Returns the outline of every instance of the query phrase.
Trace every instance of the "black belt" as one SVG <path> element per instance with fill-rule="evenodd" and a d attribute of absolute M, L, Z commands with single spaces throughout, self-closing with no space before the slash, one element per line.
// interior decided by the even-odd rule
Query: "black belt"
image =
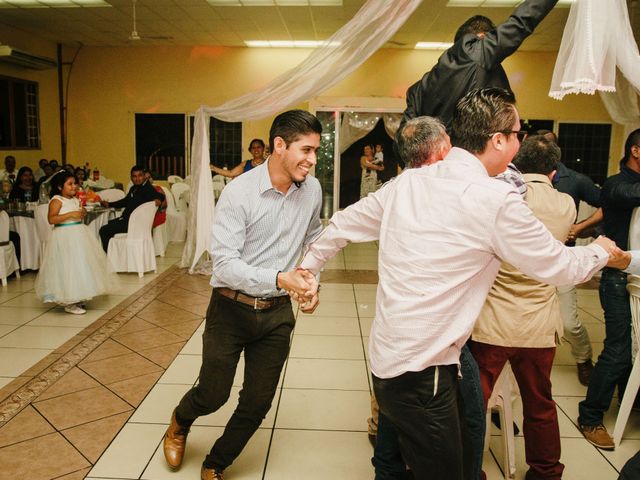
<path fill-rule="evenodd" d="M 254 308 L 254 310 L 266 310 L 278 305 L 289 303 L 290 299 L 288 295 L 264 298 L 251 296 L 239 291 L 223 287 L 213 288 L 218 293 L 226 297 L 243 304 L 248 305 Z"/>

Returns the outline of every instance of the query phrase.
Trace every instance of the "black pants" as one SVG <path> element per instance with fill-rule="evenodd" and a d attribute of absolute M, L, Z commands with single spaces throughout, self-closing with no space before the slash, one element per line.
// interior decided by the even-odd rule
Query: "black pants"
<path fill-rule="evenodd" d="M 128 221 L 120 217 L 110 221 L 105 225 L 100 228 L 99 233 L 104 251 L 107 252 L 109 242 L 112 237 L 119 233 L 126 233 L 128 229 Z"/>
<path fill-rule="evenodd" d="M 222 435 L 214 444 L 204 463 L 205 467 L 224 470 L 235 460 L 255 432 L 270 409 L 275 394 L 281 371 L 289 351 L 290 336 L 295 324 L 295 320 L 290 302 L 260 312 L 221 295 L 214 290 L 207 313 L 205 329 L 203 336 L 203 356 L 198 385 L 187 392 L 178 405 L 175 415 L 181 424 L 190 424 L 198 417 L 215 412 L 228 401 L 240 354 L 244 350 L 245 369 L 243 386 L 240 393 L 239 402 Z"/>
<path fill-rule="evenodd" d="M 13 231 L 9 231 L 9 241 L 11 241 L 14 245 L 15 252 L 19 263 L 20 263 L 21 259 L 20 237 L 19 234 Z"/>
<path fill-rule="evenodd" d="M 408 372 L 392 379 L 380 379 L 373 375 L 373 386 L 381 411 L 397 430 L 400 447 L 403 457 L 412 471 L 416 480 L 463 480 L 463 450 L 460 415 L 461 405 L 458 400 L 458 369 L 455 364 L 445 366 L 431 367 L 419 372 Z"/>

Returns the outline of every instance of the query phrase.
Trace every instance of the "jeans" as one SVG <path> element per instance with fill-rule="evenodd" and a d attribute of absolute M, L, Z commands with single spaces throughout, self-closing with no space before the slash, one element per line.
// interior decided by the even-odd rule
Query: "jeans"
<path fill-rule="evenodd" d="M 526 461 L 536 478 L 561 480 L 564 466 L 560 461 L 561 448 L 559 428 L 556 407 L 552 394 L 550 375 L 556 347 L 539 348 L 504 347 L 477 342 L 471 342 L 470 347 L 479 367 L 484 397 L 484 408 L 487 409 L 487 404 L 495 385 L 507 361 L 509 361 L 522 396 L 524 420 L 523 427 L 525 442 L 525 451 Z"/>
<path fill-rule="evenodd" d="M 465 472 L 465 478 L 475 480 L 480 479 L 484 450 L 484 442 L 486 427 L 485 409 L 483 403 L 483 397 L 478 366 L 467 345 L 461 349 L 460 364 L 462 378 L 458 385 L 463 407 L 463 438 L 465 465 L 469 465 L 469 472 Z"/>
<path fill-rule="evenodd" d="M 374 391 L 380 407 L 380 413 L 386 417 L 397 430 L 399 443 L 403 458 L 411 469 L 416 480 L 463 480 L 464 476 L 462 436 L 460 414 L 461 406 L 458 400 L 458 365 L 447 365 L 430 367 L 418 372 L 407 372 L 394 378 L 384 379 L 373 376 Z"/>
<path fill-rule="evenodd" d="M 375 480 L 409 480 L 411 477 L 406 468 L 406 464 L 402 456 L 397 432 L 395 428 L 387 418 L 380 412 L 378 416 L 377 435 L 376 444 L 374 450 L 374 454 L 372 461 L 375 471 Z"/>
<path fill-rule="evenodd" d="M 570 344 L 572 355 L 577 363 L 584 363 L 592 359 L 592 348 L 589 336 L 587 331 L 578 318 L 577 307 L 577 297 L 576 288 L 573 284 L 567 286 L 557 287 L 557 291 L 564 331 L 563 338 Z"/>
<path fill-rule="evenodd" d="M 203 356 L 198 385 L 186 393 L 176 409 L 176 417 L 183 426 L 190 425 L 198 417 L 214 412 L 226 403 L 229 397 L 240 354 L 244 350 L 245 369 L 243 385 L 237 406 L 222 435 L 214 444 L 204 463 L 205 467 L 223 471 L 235 460 L 255 432 L 270 409 L 284 363 L 288 354 L 291 333 L 295 324 L 295 320 L 290 303 L 279 305 L 267 310 L 255 310 L 250 306 L 242 304 L 221 295 L 214 290 L 206 317 L 205 330 L 203 334 Z"/>
<path fill-rule="evenodd" d="M 587 426 L 594 426 L 602 424 L 604 413 L 609 408 L 616 386 L 618 387 L 618 394 L 621 399 L 632 367 L 631 358 L 631 314 L 628 293 L 626 289 L 627 282 L 626 273 L 613 269 L 605 268 L 602 274 L 599 291 L 601 304 L 604 310 L 605 324 L 605 334 L 604 347 L 592 372 L 585 400 L 579 402 L 579 424 Z"/>

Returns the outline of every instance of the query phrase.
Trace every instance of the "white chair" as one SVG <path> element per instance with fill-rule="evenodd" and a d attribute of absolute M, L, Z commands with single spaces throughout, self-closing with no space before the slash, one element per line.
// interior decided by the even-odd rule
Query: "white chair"
<path fill-rule="evenodd" d="M 212 180 L 213 186 L 214 198 L 216 202 L 219 199 L 220 195 L 226 184 L 225 183 L 225 177 L 221 175 L 215 175 Z"/>
<path fill-rule="evenodd" d="M 155 256 L 164 257 L 169 240 L 167 225 L 166 220 L 165 222 L 157 226 L 152 229 L 152 236 L 154 247 Z"/>
<path fill-rule="evenodd" d="M 639 348 L 640 342 L 640 276 L 632 275 L 628 275 L 627 282 L 627 288 L 630 298 L 630 305 L 632 320 L 632 353 L 633 365 L 620 407 L 614 428 L 613 435 L 614 443 L 616 448 L 620 445 L 626 424 L 630 415 L 636 395 L 640 387 L 640 352 Z M 640 248 L 640 207 L 634 209 L 631 219 L 628 241 L 629 250 L 636 250 Z"/>
<path fill-rule="evenodd" d="M 115 188 L 106 189 L 98 192 L 99 197 L 103 200 L 110 202 L 114 202 L 120 200 L 125 197 L 125 192 L 119 189 Z"/>
<path fill-rule="evenodd" d="M 171 186 L 171 191 L 174 197 L 176 203 L 176 207 L 178 211 L 187 213 L 188 205 L 186 199 L 184 195 L 185 192 L 190 191 L 190 187 L 185 183 L 177 183 Z"/>
<path fill-rule="evenodd" d="M 507 362 L 495 384 L 487 405 L 485 441 L 484 446 L 486 452 L 489 449 L 491 433 L 491 413 L 493 409 L 498 410 L 500 418 L 501 432 L 503 444 L 503 460 L 502 469 L 505 479 L 511 479 L 515 478 L 516 471 L 515 454 L 515 443 L 513 425 L 512 397 L 511 378 L 511 368 Z"/>
<path fill-rule="evenodd" d="M 13 243 L 9 241 L 9 217 L 7 213 L 3 211 L 0 211 L 0 279 L 3 287 L 7 285 L 7 276 L 11 275 L 14 272 L 16 272 L 16 277 L 20 278 L 19 270 L 20 268 Z"/>
<path fill-rule="evenodd" d="M 148 202 L 141 205 L 134 210 L 129 219 L 127 233 L 116 234 L 109 242 L 107 253 L 111 270 L 118 272 L 137 272 L 139 277 L 143 277 L 145 272 L 157 270 L 154 245 L 152 237 L 152 225 L 157 208 L 154 202 Z"/>
<path fill-rule="evenodd" d="M 186 212 L 177 210 L 175 200 L 173 195 L 169 189 L 165 187 L 162 187 L 164 193 L 167 201 L 167 220 L 166 220 L 168 239 L 171 242 L 183 242 L 186 238 L 187 223 Z"/>
<path fill-rule="evenodd" d="M 183 183 L 184 181 L 185 180 L 181 177 L 177 175 L 169 175 L 167 178 L 167 183 L 168 181 L 169 185 L 172 185 L 176 183 Z"/>
<path fill-rule="evenodd" d="M 43 261 L 47 242 L 48 242 L 53 230 L 53 225 L 49 224 L 48 219 L 48 214 L 49 204 L 42 204 L 37 206 L 34 213 L 37 233 L 40 240 L 40 257 Z"/>

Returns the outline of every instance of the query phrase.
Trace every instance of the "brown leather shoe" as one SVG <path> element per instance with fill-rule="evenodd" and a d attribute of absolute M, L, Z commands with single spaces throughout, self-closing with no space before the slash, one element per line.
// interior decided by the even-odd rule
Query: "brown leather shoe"
<path fill-rule="evenodd" d="M 590 359 L 583 363 L 577 363 L 577 373 L 579 381 L 583 386 L 588 386 L 589 384 L 591 374 L 593 370 L 593 363 Z"/>
<path fill-rule="evenodd" d="M 189 432 L 189 428 L 182 427 L 177 423 L 175 409 L 174 410 L 171 417 L 171 421 L 163 440 L 163 450 L 166 461 L 168 465 L 171 469 L 178 469 L 181 465 L 185 449 L 187 436 Z"/>
<path fill-rule="evenodd" d="M 203 466 L 201 469 L 201 480 L 224 480 L 223 475 L 223 471 L 218 471 L 214 469 L 210 469 L 206 468 Z"/>
<path fill-rule="evenodd" d="M 595 426 L 590 426 L 580 425 L 579 428 L 581 432 L 587 441 L 597 447 L 604 450 L 615 450 L 615 445 L 613 439 L 608 433 L 604 425 L 600 424 Z"/>

